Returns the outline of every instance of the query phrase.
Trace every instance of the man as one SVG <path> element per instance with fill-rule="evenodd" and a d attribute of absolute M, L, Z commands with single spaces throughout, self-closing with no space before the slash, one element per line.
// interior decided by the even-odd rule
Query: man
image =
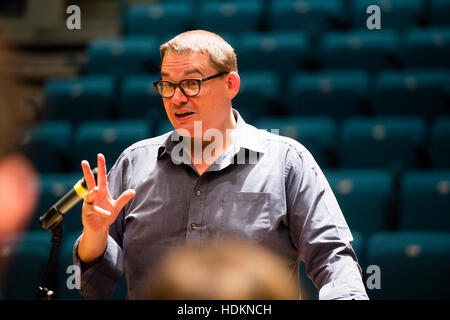
<path fill-rule="evenodd" d="M 310 153 L 299 142 L 263 131 L 246 124 L 237 111 L 232 108 L 231 102 L 238 92 L 240 83 L 234 49 L 216 34 L 199 30 L 183 33 L 161 46 L 161 80 L 154 83 L 162 97 L 165 110 L 176 131 L 137 143 L 124 150 L 107 176 L 104 155 L 98 154 L 98 180 L 96 184 L 87 161 L 82 161 L 82 169 L 90 191 L 84 202 L 82 211 L 83 233 L 74 248 L 74 262 L 82 267 L 81 292 L 86 298 L 108 298 L 113 292 L 116 284 L 125 268 L 129 299 L 140 299 L 145 291 L 141 284 L 146 275 L 151 272 L 163 254 L 174 247 L 189 243 L 205 242 L 212 237 L 230 236 L 243 238 L 270 248 L 289 261 L 291 269 L 297 280 L 300 259 L 305 262 L 307 275 L 314 281 L 321 299 L 367 299 L 361 276 L 361 271 L 351 246 L 352 236 L 329 185 Z"/>

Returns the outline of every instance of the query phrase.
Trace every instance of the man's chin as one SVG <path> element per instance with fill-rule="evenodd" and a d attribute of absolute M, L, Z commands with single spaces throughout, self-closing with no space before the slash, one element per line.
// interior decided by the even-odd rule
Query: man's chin
<path fill-rule="evenodd" d="M 193 121 L 185 122 L 181 123 L 177 121 L 174 126 L 176 130 L 179 135 L 188 138 L 202 138 L 204 130 L 202 121 L 198 120 Z"/>
<path fill-rule="evenodd" d="M 193 126 L 191 127 L 185 126 L 183 127 L 179 127 L 175 129 L 179 135 L 183 137 L 184 138 L 203 138 L 202 131 L 198 131 L 194 130 Z"/>

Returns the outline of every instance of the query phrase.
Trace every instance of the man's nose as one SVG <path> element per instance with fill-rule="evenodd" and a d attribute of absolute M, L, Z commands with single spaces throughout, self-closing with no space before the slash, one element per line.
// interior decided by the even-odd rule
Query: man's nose
<path fill-rule="evenodd" d="M 173 95 L 172 98 L 171 97 L 173 103 L 176 104 L 186 103 L 188 99 L 189 98 L 185 95 L 183 93 L 179 87 L 176 87 Z"/>

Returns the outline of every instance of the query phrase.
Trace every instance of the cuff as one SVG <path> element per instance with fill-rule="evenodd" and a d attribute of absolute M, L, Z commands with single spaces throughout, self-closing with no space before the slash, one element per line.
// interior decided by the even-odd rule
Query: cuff
<path fill-rule="evenodd" d="M 123 270 L 123 255 L 122 250 L 111 236 L 108 236 L 108 243 L 104 254 L 98 261 L 87 269 L 82 269 L 82 265 L 77 253 L 81 235 L 74 244 L 73 261 L 82 271 L 81 276 L 81 285 L 80 292 L 86 299 L 109 299 L 113 294 L 117 284 L 121 277 Z"/>

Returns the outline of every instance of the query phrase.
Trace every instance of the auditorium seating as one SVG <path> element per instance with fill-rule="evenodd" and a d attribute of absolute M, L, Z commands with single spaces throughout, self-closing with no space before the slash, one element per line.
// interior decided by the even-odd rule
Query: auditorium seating
<path fill-rule="evenodd" d="M 72 189 L 76 182 L 83 177 L 80 163 L 78 171 L 71 174 L 41 174 L 39 183 L 40 191 L 40 198 L 29 226 L 29 230 L 42 230 L 42 229 L 39 223 L 39 217 L 43 215 L 59 200 L 68 192 Z M 81 202 L 74 207 L 64 216 L 63 225 L 63 232 L 79 231 L 82 229 L 81 218 Z M 96 167 L 96 162 L 92 167 L 92 168 Z"/>
<path fill-rule="evenodd" d="M 167 118 L 163 104 L 152 83 L 160 78 L 160 45 L 182 31 L 201 28 L 217 32 L 234 47 L 237 56 L 241 87 L 232 104 L 247 122 L 261 129 L 279 129 L 280 134 L 297 140 L 310 151 L 325 174 L 354 236 L 353 246 L 362 268 L 364 282 L 370 281 L 367 267 L 374 264 L 381 268 L 381 290 L 367 290 L 372 299 L 449 299 L 450 292 L 446 284 L 450 279 L 450 81 L 450 0 L 434 0 L 163 0 L 153 4 L 129 1 L 120 14 L 122 34 L 116 38 L 93 38 L 85 47 L 86 62 L 74 79 L 53 78 L 46 82 L 42 107 L 39 114 L 43 121 L 28 129 L 21 136 L 22 150 L 33 161 L 40 175 L 40 199 L 23 246 L 14 253 L 19 258 L 12 268 L 19 268 L 10 281 L 18 281 L 17 288 L 8 284 L 5 297 L 34 299 L 50 248 L 50 234 L 39 227 L 38 218 L 82 177 L 80 161 L 87 158 L 95 168 L 97 152 L 105 154 L 109 170 L 123 150 L 135 142 L 171 131 L 173 127 Z M 67 266 L 71 265 L 73 244 L 81 232 L 81 202 L 65 216 L 63 241 L 55 282 L 57 299 L 82 299 L 77 290 L 67 290 Z M 381 10 L 381 30 L 367 30 L 368 5 L 378 5 Z M 317 291 L 307 277 L 302 263 L 300 273 L 311 299 L 317 299 Z M 113 298 L 122 300 L 126 295 L 126 284 L 123 276 Z M 37 267 L 32 270 L 18 264 L 25 260 Z"/>
<path fill-rule="evenodd" d="M 311 153 L 320 167 L 326 168 L 332 166 L 333 162 L 331 151 L 334 144 L 334 139 L 336 131 L 336 124 L 333 118 L 329 117 L 283 117 L 279 118 L 273 117 L 259 118 L 258 121 L 254 123 L 256 127 L 271 132 L 274 130 L 279 130 L 279 135 L 286 136 L 296 140 L 303 144 Z"/>
<path fill-rule="evenodd" d="M 247 1 L 208 1 L 204 2 L 199 9 L 201 13 L 195 17 L 195 24 L 198 29 L 205 29 L 216 33 L 227 32 L 256 31 L 258 30 L 261 22 L 263 7 L 263 0 L 249 0 Z"/>
<path fill-rule="evenodd" d="M 351 230 L 358 232 L 361 236 L 365 236 L 388 229 L 389 214 L 393 193 L 393 175 L 388 171 L 371 169 L 367 170 L 347 169 L 337 169 L 333 170 L 327 170 L 324 172 L 329 183 L 336 197 L 346 220 Z"/>
<path fill-rule="evenodd" d="M 286 107 L 292 115 L 311 115 L 330 116 L 336 119 L 341 119 L 346 117 L 362 115 L 364 112 L 363 100 L 367 98 L 369 82 L 369 76 L 366 72 L 359 70 L 340 70 L 338 71 L 325 71 L 314 73 L 297 73 L 292 76 L 285 101 Z"/>
<path fill-rule="evenodd" d="M 450 233 L 428 232 L 384 232 L 376 234 L 368 240 L 367 247 L 368 265 L 377 265 L 380 269 L 381 290 L 367 290 L 371 299 L 424 299 L 428 300 L 433 299 L 445 300 L 450 298 L 450 287 L 446 284 L 450 283 Z"/>
<path fill-rule="evenodd" d="M 394 68 L 399 51 L 399 36 L 397 31 L 385 29 L 372 31 L 368 30 L 344 31 L 332 31 L 323 35 L 319 40 L 317 51 L 317 57 L 322 68 L 343 69 L 349 68 L 358 69 L 364 69 L 374 73 L 385 68 Z"/>
<path fill-rule="evenodd" d="M 393 28 L 408 28 L 411 26 L 417 25 L 420 23 L 423 12 L 425 8 L 425 0 L 354 0 L 352 2 L 353 6 L 352 15 L 355 28 L 366 28 L 366 22 L 368 15 L 366 12 L 367 8 L 372 5 L 376 5 L 380 8 L 381 22 L 382 29 Z"/>
<path fill-rule="evenodd" d="M 405 230 L 445 231 L 450 233 L 450 170 L 429 170 L 425 171 L 410 171 L 405 173 L 401 181 L 400 190 L 400 229 Z"/>
<path fill-rule="evenodd" d="M 139 74 L 127 76 L 123 81 L 120 91 L 119 119 L 148 119 L 151 124 L 155 124 L 166 117 L 162 100 L 156 89 L 153 85 L 153 82 L 159 80 L 161 77 L 159 73 L 157 74 Z"/>
<path fill-rule="evenodd" d="M 283 83 L 286 77 L 296 70 L 301 69 L 305 66 L 310 47 L 309 40 L 306 35 L 300 32 L 291 31 L 285 32 L 277 32 L 245 32 L 237 37 L 235 50 L 238 57 L 238 66 L 241 71 L 255 70 L 259 71 L 266 70 L 278 73 Z"/>
<path fill-rule="evenodd" d="M 164 2 L 149 4 L 137 4 L 130 7 L 124 15 L 124 30 L 126 34 L 135 35 L 158 35 L 163 36 L 169 34 L 174 34 L 186 30 L 192 22 L 191 19 L 193 11 L 192 5 L 187 1 L 178 1 L 176 2 Z"/>
<path fill-rule="evenodd" d="M 84 122 L 77 131 L 75 135 L 74 147 L 75 153 L 73 159 L 73 168 L 78 168 L 82 160 L 88 160 L 92 167 L 96 166 L 98 153 L 102 153 L 110 167 L 113 165 L 123 151 L 129 146 L 136 142 L 150 137 L 150 129 L 148 123 L 144 121 L 136 121 L 119 120 L 115 121 L 102 121 Z"/>
<path fill-rule="evenodd" d="M 44 119 L 49 120 L 64 120 L 68 121 L 77 126 L 81 121 L 109 118 L 112 106 L 114 87 L 114 78 L 110 76 L 105 75 L 103 76 L 88 76 L 75 79 L 65 79 L 51 80 L 46 84 L 44 93 L 45 97 L 43 112 Z"/>
<path fill-rule="evenodd" d="M 402 71 L 382 71 L 378 73 L 374 81 L 373 91 L 370 96 L 371 104 L 374 110 L 375 114 L 382 115 L 419 115 L 429 120 L 437 115 L 441 115 L 449 112 L 450 108 L 445 98 L 445 89 L 450 81 L 450 73 L 445 70 L 404 70 Z"/>
<path fill-rule="evenodd" d="M 156 126 L 155 131 L 155 136 L 157 136 L 162 135 L 171 131 L 175 129 L 168 119 L 164 119 L 166 120 L 163 120 Z"/>
<path fill-rule="evenodd" d="M 90 43 L 87 49 L 87 61 L 86 72 L 89 74 L 106 74 L 118 76 L 122 76 L 133 73 L 152 72 L 159 72 L 160 59 L 159 56 L 159 39 L 152 35 L 142 35 L 138 36 L 125 36 L 119 39 L 96 39 Z"/>
<path fill-rule="evenodd" d="M 239 93 L 233 101 L 233 107 L 238 109 L 242 117 L 250 122 L 256 118 L 260 118 L 274 113 L 277 110 L 271 110 L 272 103 L 279 100 L 280 92 L 280 80 L 278 74 L 268 71 L 244 71 L 240 73 L 241 83 Z"/>
<path fill-rule="evenodd" d="M 447 0 L 429 0 L 430 2 L 430 21 L 432 25 L 446 25 L 446 26 L 450 25 L 450 22 L 448 17 L 450 16 L 450 2 Z"/>
<path fill-rule="evenodd" d="M 22 139 L 22 150 L 26 156 L 30 159 L 37 170 L 41 173 L 64 172 L 69 170 L 68 162 L 70 162 L 69 153 L 72 141 L 73 127 L 70 122 L 63 120 L 59 121 L 45 121 L 37 124 L 24 131 Z"/>
<path fill-rule="evenodd" d="M 424 120 L 418 117 L 380 117 L 368 118 L 354 117 L 343 121 L 339 138 L 338 151 L 341 166 L 347 168 L 379 168 L 390 169 L 396 171 L 410 169 L 423 165 L 421 157 L 421 147 L 423 146 L 425 137 L 425 125 Z"/>
<path fill-rule="evenodd" d="M 360 232 L 353 230 L 351 230 L 353 238 L 352 247 L 355 252 L 357 256 L 358 262 L 363 269 L 363 273 L 365 270 L 365 265 L 366 267 L 365 258 L 365 254 L 366 249 L 365 251 L 366 242 L 365 244 L 366 239 L 361 232 Z"/>
<path fill-rule="evenodd" d="M 294 30 L 305 31 L 311 33 L 318 33 L 330 28 L 332 28 L 340 23 L 344 20 L 344 0 L 324 0 L 320 1 L 312 0 L 304 0 L 300 1 L 292 0 L 280 0 L 278 1 L 270 1 L 271 5 L 269 13 L 270 27 L 273 30 Z"/>
<path fill-rule="evenodd" d="M 5 263 L 7 277 L 2 277 L 2 288 L 0 288 L 0 298 L 7 300 L 34 300 L 38 292 L 38 288 L 43 278 L 51 245 L 51 234 L 46 231 L 29 231 L 24 234 L 18 234 L 14 237 L 0 238 L 0 252 L 2 263 Z M 50 284 L 53 279 L 49 278 Z"/>
<path fill-rule="evenodd" d="M 450 117 L 441 117 L 436 119 L 431 128 L 429 147 L 431 162 L 433 168 L 450 168 Z"/>
<path fill-rule="evenodd" d="M 448 58 L 450 55 L 450 27 L 433 27 L 431 28 L 415 28 L 407 30 L 401 40 L 400 58 L 405 68 L 437 68 L 441 67 L 450 68 L 450 62 Z"/>

